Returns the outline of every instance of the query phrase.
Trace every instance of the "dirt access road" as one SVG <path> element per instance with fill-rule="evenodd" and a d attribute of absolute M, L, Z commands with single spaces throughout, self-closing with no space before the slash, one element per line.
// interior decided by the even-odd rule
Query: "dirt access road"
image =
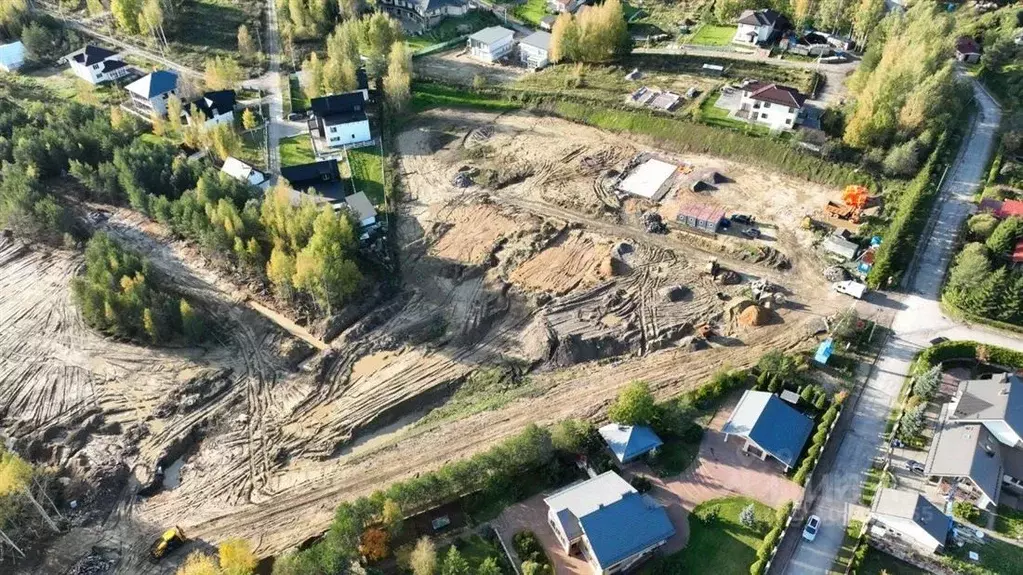
<path fill-rule="evenodd" d="M 336 504 L 481 450 L 535 422 L 545 425 L 567 417 L 600 418 L 607 404 L 627 381 L 643 379 L 663 398 L 699 385 L 724 366 L 746 367 L 769 349 L 791 350 L 809 345 L 809 325 L 845 306 L 845 301 L 825 288 L 809 235 L 798 228 L 799 211 L 820 203 L 829 190 L 711 158 L 679 158 L 642 142 L 531 114 L 499 115 L 437 109 L 424 115 L 398 137 L 406 196 L 398 228 L 406 290 L 382 302 L 320 350 L 245 304 L 247 294 L 189 247 L 135 213 L 116 210 L 102 228 L 150 258 L 167 288 L 190 296 L 220 332 L 202 347 L 147 348 L 109 340 L 84 327 L 70 302 L 68 284 L 82 265 L 79 254 L 5 242 L 0 250 L 0 307 L 0 396 L 6 399 L 0 421 L 20 451 L 61 466 L 86 481 L 72 530 L 54 543 L 43 562 L 22 568 L 27 573 L 60 573 L 97 546 L 120 558 L 118 573 L 170 573 L 188 550 L 155 567 L 141 560 L 146 547 L 165 526 L 179 524 L 200 549 L 234 536 L 250 539 L 261 556 L 279 553 L 326 529 Z M 715 169 L 730 178 L 703 199 L 757 212 L 768 239 L 756 243 L 736 237 L 699 237 L 680 231 L 659 235 L 642 232 L 643 211 L 669 210 L 690 193 L 681 178 L 662 205 L 617 197 L 605 187 L 610 171 L 620 170 L 639 151 L 652 151 L 698 170 Z M 474 369 L 512 362 L 533 366 L 529 393 L 486 412 L 470 409 L 421 422 L 424 413 L 443 402 Z M 769 314 L 762 326 L 739 323 L 733 306 L 747 297 L 747 280 L 767 276 L 782 287 L 790 304 Z M 708 253 L 715 255 L 745 283 L 722 285 L 701 273 Z M 463 166 L 490 185 L 453 186 L 453 176 Z M 718 334 L 705 342 L 693 332 L 701 322 L 712 322 Z M 157 465 L 174 472 L 163 484 L 152 480 Z M 777 269 L 783 251 L 789 270 Z"/>

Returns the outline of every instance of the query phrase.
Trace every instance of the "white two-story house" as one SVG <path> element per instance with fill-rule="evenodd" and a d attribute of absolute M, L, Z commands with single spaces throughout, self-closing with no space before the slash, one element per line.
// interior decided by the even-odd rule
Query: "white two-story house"
<path fill-rule="evenodd" d="M 115 80 L 129 74 L 130 69 L 116 52 L 90 44 L 66 57 L 72 71 L 77 76 L 91 84 L 95 85 Z"/>
<path fill-rule="evenodd" d="M 737 29 L 733 39 L 734 43 L 757 45 L 768 42 L 774 34 L 778 30 L 783 18 L 779 13 L 769 9 L 760 10 L 746 10 L 742 12 L 738 20 Z"/>
<path fill-rule="evenodd" d="M 744 117 L 751 123 L 765 124 L 772 130 L 792 130 L 801 120 L 801 114 L 804 108 L 806 97 L 794 88 L 776 84 L 769 84 L 753 81 L 742 86 L 742 93 L 738 117 Z"/>
<path fill-rule="evenodd" d="M 500 60 L 510 54 L 514 46 L 514 31 L 498 26 L 492 26 L 479 31 L 468 37 L 467 46 L 470 55 L 479 60 L 490 63 Z"/>
<path fill-rule="evenodd" d="M 339 147 L 366 142 L 372 139 L 369 121 L 366 113 L 367 91 L 362 89 L 347 93 L 330 95 L 312 99 L 310 105 L 314 116 L 309 121 L 309 128 L 317 133 L 325 140 L 327 147 Z"/>
<path fill-rule="evenodd" d="M 157 70 L 129 84 L 125 88 L 130 96 L 130 109 L 148 118 L 154 114 L 161 117 L 167 117 L 167 102 L 170 96 L 177 95 L 177 75 L 172 72 L 161 70 Z"/>

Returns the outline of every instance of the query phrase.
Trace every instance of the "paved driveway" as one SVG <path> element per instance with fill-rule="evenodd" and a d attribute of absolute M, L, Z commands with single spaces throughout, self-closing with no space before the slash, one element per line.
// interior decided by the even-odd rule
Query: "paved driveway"
<path fill-rule="evenodd" d="M 649 494 L 665 508 L 676 530 L 675 534 L 660 551 L 666 555 L 685 548 L 689 535 L 688 513 L 698 504 L 713 499 L 731 496 L 747 496 L 774 507 L 799 498 L 803 488 L 785 478 L 782 466 L 773 460 L 764 461 L 742 453 L 742 441 L 735 438 L 725 443 L 721 429 L 739 398 L 737 393 L 718 412 L 710 424 L 701 444 L 698 458 L 689 469 L 677 477 L 657 478 L 646 464 L 633 464 L 621 473 L 627 480 L 638 474 L 647 476 L 654 485 Z M 592 570 L 582 558 L 569 556 L 563 551 L 547 521 L 547 509 L 543 502 L 544 495 L 538 495 L 505 509 L 492 524 L 509 549 L 513 549 L 512 540 L 515 533 L 527 529 L 536 533 L 552 561 L 557 575 L 588 575 Z"/>
<path fill-rule="evenodd" d="M 572 557 L 565 553 L 547 521 L 547 508 L 543 501 L 547 494 L 540 494 L 506 508 L 492 524 L 507 548 L 514 553 L 513 536 L 520 531 L 527 530 L 533 531 L 538 537 L 553 565 L 556 575 L 591 575 L 593 571 L 591 566 L 580 557 Z"/>

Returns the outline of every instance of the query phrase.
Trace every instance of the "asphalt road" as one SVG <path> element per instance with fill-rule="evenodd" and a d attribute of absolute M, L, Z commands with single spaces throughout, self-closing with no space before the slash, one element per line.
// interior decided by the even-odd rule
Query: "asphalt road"
<path fill-rule="evenodd" d="M 955 235 L 975 207 L 969 200 L 984 179 L 987 160 L 992 152 L 1001 116 L 1000 108 L 979 83 L 972 82 L 979 110 L 968 138 L 946 176 L 939 201 L 909 277 L 909 295 L 895 299 L 882 294 L 871 294 L 860 308 L 861 315 L 872 315 L 889 310 L 894 313 L 891 336 L 882 351 L 878 362 L 866 381 L 862 396 L 855 408 L 850 432 L 843 436 L 835 463 L 824 478 L 822 492 L 811 512 L 821 517 L 822 526 L 814 542 L 801 541 L 785 572 L 791 575 L 827 573 L 842 544 L 845 526 L 850 519 L 864 516 L 867 511 L 859 505 L 861 485 L 874 458 L 882 453 L 882 435 L 887 417 L 895 401 L 914 355 L 927 346 L 932 338 L 942 336 L 952 339 L 973 340 L 1023 350 L 1023 341 L 1002 334 L 957 323 L 941 314 L 938 304 L 940 289 L 947 265 L 953 254 Z"/>

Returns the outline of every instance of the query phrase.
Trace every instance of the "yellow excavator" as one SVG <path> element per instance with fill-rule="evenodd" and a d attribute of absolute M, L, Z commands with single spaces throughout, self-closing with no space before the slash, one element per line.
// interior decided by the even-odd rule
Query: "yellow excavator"
<path fill-rule="evenodd" d="M 163 532 L 160 538 L 155 541 L 150 548 L 150 560 L 155 563 L 159 561 L 168 554 L 184 545 L 187 539 L 183 531 L 179 527 L 175 526 Z"/>

